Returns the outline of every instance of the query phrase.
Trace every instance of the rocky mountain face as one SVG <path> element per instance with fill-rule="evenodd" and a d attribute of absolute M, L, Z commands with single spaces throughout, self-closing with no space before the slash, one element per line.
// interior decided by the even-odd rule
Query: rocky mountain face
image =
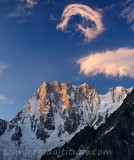
<path fill-rule="evenodd" d="M 3 133 L 4 134 L 5 131 L 7 127 L 7 122 L 4 120 L 0 119 L 0 137 Z"/>
<path fill-rule="evenodd" d="M 46 159 L 53 160 L 133 160 L 134 158 L 134 89 L 126 98 L 120 108 L 119 108 L 107 118 L 106 122 L 103 124 L 98 128 L 96 130 L 92 127 L 87 126 L 73 137 L 70 141 L 63 146 L 59 148 L 58 147 L 46 153 L 45 154 L 41 159 L 42 160 L 48 160 Z"/>
<path fill-rule="evenodd" d="M 106 95 L 101 95 L 97 92 L 95 88 L 91 87 L 86 84 L 80 86 L 76 86 L 66 83 L 60 83 L 56 81 L 51 84 L 47 82 L 43 83 L 39 89 L 32 95 L 22 110 L 9 122 L 3 121 L 5 120 L 0 120 L 0 159 L 3 160 L 9 159 L 7 160 L 24 160 L 31 159 L 36 160 L 40 159 L 43 154 L 57 147 L 63 146 L 63 145 L 71 140 L 76 135 L 80 133 L 87 128 L 87 126 L 91 129 L 90 134 L 95 132 L 105 123 L 106 119 L 110 118 L 110 115 L 114 112 L 120 107 L 127 95 L 131 92 L 132 88 L 128 89 L 121 87 L 111 88 Z"/>

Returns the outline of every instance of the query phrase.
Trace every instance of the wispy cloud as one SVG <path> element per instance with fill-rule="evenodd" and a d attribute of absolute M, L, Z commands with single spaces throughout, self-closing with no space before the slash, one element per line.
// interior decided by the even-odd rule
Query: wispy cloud
<path fill-rule="evenodd" d="M 76 31 L 81 31 L 85 38 L 85 42 L 90 41 L 94 39 L 104 31 L 104 27 L 102 21 L 102 10 L 98 9 L 93 9 L 86 5 L 78 4 L 71 4 L 67 6 L 66 7 L 63 12 L 61 19 L 61 24 L 60 22 L 57 26 L 57 29 L 62 29 L 60 30 L 66 31 L 68 27 L 68 24 L 71 18 L 76 15 L 80 15 L 82 18 L 82 19 L 87 21 L 87 25 L 85 27 L 82 21 L 80 25 L 79 23 L 76 27 L 77 28 Z"/>
<path fill-rule="evenodd" d="M 31 13 L 31 9 L 35 7 L 35 6 L 38 2 L 38 0 L 19 0 L 17 5 L 14 11 L 9 14 L 8 16 L 11 17 L 28 16 L 29 16 L 33 13 Z"/>
<path fill-rule="evenodd" d="M 118 48 L 120 49 L 112 50 L 108 50 L 104 52 L 98 52 L 93 54 L 89 54 L 88 56 L 81 58 L 76 63 L 80 65 L 80 72 L 86 75 L 89 75 L 94 76 L 98 74 L 103 74 L 107 76 L 114 76 L 112 77 L 120 76 L 118 77 L 127 76 L 133 78 L 134 78 L 134 49 L 126 48 Z"/>
<path fill-rule="evenodd" d="M 27 7 L 32 8 L 36 5 L 38 0 L 26 0 L 27 4 Z"/>
<path fill-rule="evenodd" d="M 14 100 L 12 99 L 10 99 L 4 96 L 5 95 L 0 95 L 0 103 L 6 104 L 10 104 L 9 105 L 14 103 Z"/>
<path fill-rule="evenodd" d="M 127 23 L 130 24 L 131 24 L 131 28 L 134 32 L 134 2 L 131 0 L 129 0 L 124 3 L 122 11 L 120 15 L 122 18 L 126 19 Z"/>
<path fill-rule="evenodd" d="M 102 9 L 105 11 L 110 11 L 116 8 L 117 6 L 117 4 L 113 3 L 113 4 L 106 6 Z"/>
<path fill-rule="evenodd" d="M 0 73 L 1 75 L 3 71 L 10 67 L 10 66 L 11 65 L 0 62 Z"/>
<path fill-rule="evenodd" d="M 51 13 L 49 17 L 51 21 L 57 21 L 58 20 L 55 15 Z"/>
<path fill-rule="evenodd" d="M 16 22 L 19 24 L 28 22 L 27 21 L 27 19 L 20 19 L 20 20 Z"/>
<path fill-rule="evenodd" d="M 0 95 L 0 103 L 9 104 L 13 104 L 14 102 L 14 100 L 12 99 L 10 99 L 3 95 Z M 5 70 L 11 66 L 8 64 L 7 64 L 0 62 L 0 74 L 2 74 L 4 70 Z"/>

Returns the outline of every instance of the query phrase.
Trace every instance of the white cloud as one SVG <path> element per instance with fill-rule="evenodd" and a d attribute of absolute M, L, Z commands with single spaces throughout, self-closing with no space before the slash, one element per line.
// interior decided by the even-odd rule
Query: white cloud
<path fill-rule="evenodd" d="M 125 19 L 126 19 L 127 23 L 131 24 L 132 25 L 131 28 L 134 32 L 134 2 L 133 4 L 132 0 L 128 0 L 123 6 L 122 12 L 121 12 L 120 16 Z"/>
<path fill-rule="evenodd" d="M 112 77 L 120 76 L 118 77 L 127 76 L 133 78 L 134 78 L 134 49 L 126 48 L 118 48 L 120 49 L 112 50 L 108 50 L 104 52 L 98 52 L 79 59 L 76 63 L 80 65 L 80 72 L 86 75 L 89 75 L 94 76 L 98 74 L 103 74 L 107 76 L 114 76 Z"/>
<path fill-rule="evenodd" d="M 0 74 L 6 69 L 10 66 L 9 65 L 4 63 L 0 62 Z"/>
<path fill-rule="evenodd" d="M 35 6 L 38 2 L 38 0 L 19 0 L 17 6 L 14 11 L 9 14 L 8 16 L 11 17 L 28 16 L 32 15 L 31 14 L 31 9 L 35 7 Z"/>
<path fill-rule="evenodd" d="M 83 19 L 87 21 L 88 25 L 85 27 L 82 23 L 77 25 L 77 30 L 81 31 L 85 38 L 85 41 L 90 41 L 94 39 L 100 34 L 104 31 L 104 27 L 102 21 L 102 10 L 98 9 L 95 10 L 86 5 L 78 4 L 71 4 L 67 6 L 66 7 L 63 12 L 61 19 L 61 23 L 57 25 L 57 29 L 62 29 L 60 30 L 66 31 L 69 22 L 72 17 L 76 15 L 80 15 L 82 18 Z M 93 23 L 93 24 L 90 28 L 89 25 Z"/>
<path fill-rule="evenodd" d="M 49 17 L 51 21 L 57 21 L 58 20 L 55 15 L 51 13 Z"/>
<path fill-rule="evenodd" d="M 0 103 L 9 104 L 13 104 L 14 102 L 14 100 L 8 98 L 2 95 L 0 95 Z"/>
<path fill-rule="evenodd" d="M 27 2 L 27 7 L 33 8 L 37 3 L 37 0 L 29 0 L 25 1 Z"/>

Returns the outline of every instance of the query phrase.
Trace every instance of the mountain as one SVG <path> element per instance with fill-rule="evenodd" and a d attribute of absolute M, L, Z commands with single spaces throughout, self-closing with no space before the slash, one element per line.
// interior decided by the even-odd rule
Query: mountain
<path fill-rule="evenodd" d="M 73 137 L 70 141 L 61 147 L 60 148 L 58 147 L 48 152 L 46 152 L 44 156 L 42 156 L 41 160 L 94 160 L 133 160 L 134 158 L 134 89 L 126 98 L 121 106 L 115 112 L 111 114 L 109 118 L 107 118 L 105 123 L 103 124 L 98 128 L 96 130 L 92 127 L 87 126 Z"/>
<path fill-rule="evenodd" d="M 45 81 L 41 86 L 30 98 L 22 110 L 11 121 L 7 122 L 3 120 L 0 120 L 0 160 L 25 160 L 29 159 L 36 160 L 40 159 L 43 154 L 57 147 L 63 146 L 68 142 L 72 141 L 75 136 L 83 131 L 88 127 L 91 129 L 91 133 L 97 132 L 98 134 L 98 129 L 105 124 L 110 117 L 110 115 L 114 114 L 116 110 L 118 110 L 126 97 L 132 90 L 132 88 L 126 89 L 123 87 L 118 87 L 109 89 L 108 93 L 104 95 L 100 95 L 96 90 L 96 89 L 86 84 L 82 84 L 81 86 L 76 86 L 66 83 L 60 83 L 56 81 L 51 84 Z"/>

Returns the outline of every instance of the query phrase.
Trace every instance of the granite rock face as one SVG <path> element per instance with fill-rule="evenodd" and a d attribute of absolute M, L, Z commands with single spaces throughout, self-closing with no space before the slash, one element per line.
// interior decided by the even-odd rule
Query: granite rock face
<path fill-rule="evenodd" d="M 0 120 L 0 137 L 3 133 L 4 134 L 5 131 L 7 127 L 7 122 L 1 119 Z"/>
<path fill-rule="evenodd" d="M 22 136 L 22 132 L 20 127 L 18 126 L 16 126 L 15 129 L 15 131 L 13 135 L 12 136 L 11 140 L 13 141 L 20 142 L 20 140 Z"/>

